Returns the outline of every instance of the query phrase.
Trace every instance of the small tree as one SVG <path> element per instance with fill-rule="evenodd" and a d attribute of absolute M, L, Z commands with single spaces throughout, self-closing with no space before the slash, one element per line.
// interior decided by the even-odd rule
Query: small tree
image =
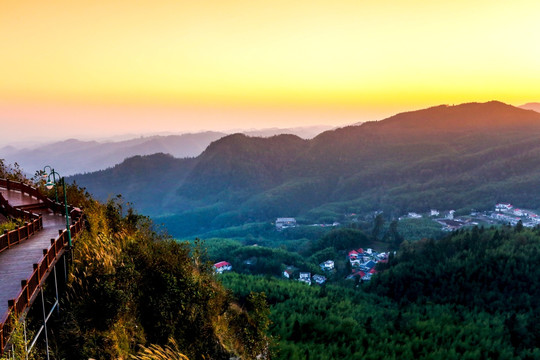
<path fill-rule="evenodd" d="M 385 220 L 382 214 L 378 214 L 375 218 L 374 220 L 374 224 L 373 228 L 372 233 L 373 238 L 377 240 L 379 237 L 380 233 L 381 233 L 384 226 Z"/>

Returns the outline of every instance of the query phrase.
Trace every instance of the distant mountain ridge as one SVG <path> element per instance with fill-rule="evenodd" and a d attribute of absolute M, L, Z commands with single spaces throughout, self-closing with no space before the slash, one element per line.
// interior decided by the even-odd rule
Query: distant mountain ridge
<path fill-rule="evenodd" d="M 532 110 L 540 113 L 540 103 L 536 102 L 532 102 L 519 106 L 519 108 L 520 108 L 528 110 Z"/>
<path fill-rule="evenodd" d="M 197 156 L 204 150 L 209 143 L 226 135 L 218 132 L 205 132 L 203 133 L 177 135 L 142 137 L 124 141 L 112 142 L 84 141 L 72 139 L 45 145 L 36 148 L 17 150 L 4 153 L 0 152 L 0 158 L 4 158 L 8 163 L 16 161 L 27 172 L 43 169 L 43 165 L 51 165 L 64 176 L 79 173 L 97 171 L 117 164 L 129 157 L 136 155 L 148 155 L 158 153 L 167 153 L 180 158 Z"/>
<path fill-rule="evenodd" d="M 62 175 L 70 175 L 101 170 L 115 165 L 127 158 L 138 155 L 149 155 L 159 153 L 166 153 L 178 158 L 195 157 L 201 154 L 211 142 L 228 135 L 226 132 L 207 132 L 177 135 L 157 135 L 145 137 L 138 137 L 127 140 L 117 141 L 84 141 L 73 139 L 43 145 L 35 147 L 19 149 L 13 146 L 6 146 L 0 149 L 0 158 L 4 158 L 9 163 L 17 162 L 24 170 L 30 174 L 48 164 L 53 165 Z M 330 128 L 330 126 L 306 126 L 308 127 L 288 128 L 283 129 L 277 128 L 244 131 L 246 134 L 266 137 L 284 133 L 291 133 L 306 138 L 310 138 L 321 132 Z"/>
<path fill-rule="evenodd" d="M 178 159 L 163 159 L 160 180 L 171 186 L 152 191 L 151 214 L 167 224 L 172 233 L 179 236 L 255 221 L 269 221 L 280 216 L 294 216 L 307 221 L 339 220 L 346 212 L 363 213 L 383 209 L 389 216 L 432 209 L 455 209 L 486 208 L 498 201 L 511 201 L 533 209 L 540 207 L 540 195 L 533 190 L 540 187 L 540 114 L 495 101 L 486 103 L 472 103 L 453 106 L 440 106 L 396 115 L 384 120 L 324 132 L 309 141 L 293 136 L 277 136 L 265 139 L 236 134 L 212 142 L 204 152 L 187 165 L 182 163 L 181 177 L 165 170 Z M 129 201 L 136 194 L 129 189 L 152 188 L 152 178 L 138 177 L 115 188 L 101 181 L 115 172 L 125 171 L 127 165 L 123 163 L 110 170 L 73 178 L 99 197 L 107 197 L 113 192 L 122 192 Z M 150 210 L 148 202 L 138 202 L 137 206 L 143 211 Z M 152 157 L 138 159 L 142 163 L 155 161 Z"/>

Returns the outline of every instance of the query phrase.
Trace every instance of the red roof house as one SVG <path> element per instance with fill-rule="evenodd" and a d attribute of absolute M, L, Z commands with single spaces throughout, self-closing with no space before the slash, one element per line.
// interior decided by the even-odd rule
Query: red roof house
<path fill-rule="evenodd" d="M 222 261 L 215 264 L 214 265 L 215 271 L 219 273 L 221 273 L 225 271 L 229 271 L 232 270 L 232 265 L 229 263 L 225 261 Z"/>

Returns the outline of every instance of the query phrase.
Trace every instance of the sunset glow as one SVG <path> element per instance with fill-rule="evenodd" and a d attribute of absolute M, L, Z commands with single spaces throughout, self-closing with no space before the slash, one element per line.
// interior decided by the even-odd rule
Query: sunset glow
<path fill-rule="evenodd" d="M 320 123 L 338 125 L 382 118 L 398 112 L 444 103 L 497 100 L 516 105 L 540 100 L 540 48 L 536 43 L 540 36 L 539 1 L 496 2 L 492 1 L 312 1 L 187 1 L 67 0 L 63 1 L 0 1 L 0 121 L 23 120 L 38 124 L 49 123 L 72 137 L 82 132 L 76 129 L 65 131 L 65 125 L 77 119 L 91 119 L 95 126 L 89 132 L 117 131 L 131 123 L 134 131 L 194 131 L 204 129 L 222 130 L 243 127 L 298 126 Z"/>

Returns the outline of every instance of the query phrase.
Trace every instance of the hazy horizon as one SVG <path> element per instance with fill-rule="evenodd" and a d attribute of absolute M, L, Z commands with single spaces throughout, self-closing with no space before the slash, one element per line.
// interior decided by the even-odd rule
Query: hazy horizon
<path fill-rule="evenodd" d="M 193 126 L 188 126 L 183 129 L 179 128 L 174 122 L 167 122 L 167 118 L 161 118 L 162 122 L 161 128 L 157 128 L 150 118 L 154 112 L 142 113 L 131 113 L 132 117 L 125 120 L 130 122 L 134 121 L 136 125 L 126 127 L 125 123 L 115 124 L 105 124 L 97 128 L 80 129 L 68 127 L 62 131 L 58 126 L 63 125 L 61 120 L 59 125 L 53 126 L 49 123 L 38 122 L 33 128 L 25 128 L 24 132 L 17 131 L 20 127 L 21 121 L 4 123 L 2 127 L 11 135 L 7 138 L 0 138 L 0 147 L 8 146 L 23 147 L 74 139 L 84 141 L 97 141 L 102 142 L 127 140 L 142 137 L 191 134 L 207 132 L 221 132 L 229 134 L 240 132 L 259 131 L 273 129 L 279 129 L 329 127 L 335 128 L 352 125 L 360 122 L 373 121 L 378 121 L 403 112 L 419 110 L 422 108 L 408 108 L 392 113 L 381 113 L 377 118 L 359 115 L 355 117 L 353 113 L 336 112 L 342 116 L 338 119 L 348 119 L 341 121 L 333 121 L 332 112 L 318 113 L 301 112 L 297 111 L 286 114 L 277 121 L 263 121 L 260 126 L 246 124 L 246 127 L 234 127 L 234 123 L 218 125 L 214 128 L 198 128 L 195 124 L 205 119 L 215 119 L 226 114 L 216 112 L 203 114 L 194 112 L 188 113 L 189 121 Z M 273 115 L 268 111 L 264 112 L 246 111 L 242 113 L 251 119 L 268 120 Z M 91 111 L 78 113 L 79 119 L 83 117 L 92 122 L 96 113 Z M 509 104 L 515 106 L 521 106 L 525 104 Z M 442 104 L 434 104 L 425 107 L 437 106 Z M 69 123 L 71 119 L 62 119 Z M 160 113 L 160 108 L 155 110 Z M 309 122 L 312 118 L 314 123 Z M 531 101 L 527 103 L 535 103 Z"/>
<path fill-rule="evenodd" d="M 123 108 L 87 108 L 83 110 L 60 106 L 49 113 L 55 114 L 53 121 L 40 121 L 40 111 L 34 106 L 27 109 L 13 109 L 11 118 L 8 111 L 0 113 L 3 130 L 10 134 L 9 139 L 0 138 L 0 146 L 21 142 L 49 142 L 72 138 L 83 140 L 104 140 L 110 138 L 126 138 L 168 134 L 173 135 L 211 131 L 228 133 L 276 128 L 281 129 L 324 126 L 333 127 L 345 126 L 364 121 L 381 120 L 347 111 L 319 111 L 294 109 L 289 111 L 266 109 L 224 109 L 220 110 L 208 109 L 188 109 L 149 108 L 137 110 Z M 91 125 L 103 118 L 117 119 L 102 123 L 98 126 Z M 21 124 L 29 121 L 33 125 L 20 132 Z M 77 126 L 72 119 L 75 119 L 86 126 Z M 225 117 L 233 119 L 225 121 Z"/>
<path fill-rule="evenodd" d="M 257 133 L 269 133 L 273 132 L 280 133 L 302 133 L 303 130 L 308 133 L 312 133 L 316 130 L 321 130 L 316 133 L 339 127 L 335 126 L 322 124 L 315 124 L 314 125 L 283 127 L 268 127 L 234 128 L 222 130 L 218 130 L 206 129 L 198 131 L 158 131 L 136 132 L 122 131 L 105 134 L 101 133 L 99 134 L 87 133 L 75 134 L 72 136 L 66 135 L 47 137 L 37 136 L 33 137 L 29 136 L 25 137 L 17 138 L 12 137 L 0 139 L 0 149 L 6 147 L 13 147 L 17 149 L 29 148 L 71 140 L 75 140 L 84 142 L 93 141 L 101 143 L 107 143 L 127 141 L 141 138 L 145 138 L 189 135 L 209 133 L 221 133 L 225 134 L 245 133 L 250 136 L 270 136 L 265 134 L 259 135 Z M 303 138 L 312 138 L 302 135 L 297 135 Z M 19 134 L 23 136 L 28 134 Z M 0 152 L 0 159 L 2 155 Z"/>

